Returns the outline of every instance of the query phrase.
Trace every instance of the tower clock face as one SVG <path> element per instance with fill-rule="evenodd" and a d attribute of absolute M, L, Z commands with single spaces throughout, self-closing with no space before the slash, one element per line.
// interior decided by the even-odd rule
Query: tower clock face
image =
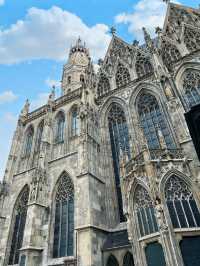
<path fill-rule="evenodd" d="M 82 65 L 84 66 L 88 64 L 88 59 L 87 57 L 84 53 L 80 52 L 76 52 L 78 53 L 74 53 L 74 56 L 73 54 L 71 59 L 73 63 L 74 64 L 78 65 Z"/>

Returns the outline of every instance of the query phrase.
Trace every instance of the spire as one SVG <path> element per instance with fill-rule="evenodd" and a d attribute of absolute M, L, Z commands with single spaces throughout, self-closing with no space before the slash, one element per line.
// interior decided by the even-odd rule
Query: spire
<path fill-rule="evenodd" d="M 85 53 L 89 58 L 89 51 L 86 47 L 85 41 L 83 44 L 81 38 L 79 37 L 81 36 L 79 36 L 74 46 L 73 44 L 71 47 L 69 56 L 70 56 L 75 53 L 77 52 L 81 52 Z"/>
<path fill-rule="evenodd" d="M 141 28 L 143 29 L 144 37 L 146 44 L 147 48 L 150 50 L 154 49 L 154 45 L 150 35 L 147 31 L 145 27 Z"/>

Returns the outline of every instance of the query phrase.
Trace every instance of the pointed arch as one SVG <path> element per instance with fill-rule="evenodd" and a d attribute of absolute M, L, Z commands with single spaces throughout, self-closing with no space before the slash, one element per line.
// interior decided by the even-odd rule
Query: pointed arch
<path fill-rule="evenodd" d="M 162 144 L 163 140 L 164 141 L 168 149 L 173 149 L 177 146 L 176 145 L 169 127 L 164 114 L 155 96 L 149 92 L 143 91 L 138 97 L 137 104 L 138 114 L 140 123 L 143 129 L 148 145 L 150 149 L 157 149 L 161 148 Z"/>
<path fill-rule="evenodd" d="M 133 208 L 134 212 L 133 216 L 136 217 L 138 226 L 139 228 L 141 238 L 142 237 L 146 235 L 148 235 L 158 231 L 158 227 L 155 215 L 154 205 L 152 200 L 148 192 L 143 186 L 139 185 L 137 185 L 134 193 L 133 200 Z"/>
<path fill-rule="evenodd" d="M 97 88 L 97 93 L 99 98 L 100 97 L 106 94 L 110 91 L 110 84 L 109 79 L 104 75 L 106 74 L 101 73 L 100 76 Z"/>
<path fill-rule="evenodd" d="M 135 69 L 138 77 L 142 77 L 151 73 L 153 73 L 153 67 L 150 61 L 150 58 L 146 56 L 142 53 L 138 52 L 138 53 L 136 57 Z"/>
<path fill-rule="evenodd" d="M 44 120 L 42 120 L 39 124 L 37 130 L 36 136 L 35 149 L 34 147 L 35 152 L 38 152 L 40 150 L 40 146 L 41 144 L 43 131 L 44 125 Z"/>
<path fill-rule="evenodd" d="M 60 111 L 59 111 L 56 116 L 55 119 L 55 143 L 60 143 L 64 142 L 64 134 L 65 120 L 65 116 L 64 112 Z"/>
<path fill-rule="evenodd" d="M 115 75 L 116 83 L 117 88 L 118 88 L 125 85 L 129 83 L 131 79 L 130 76 L 130 74 L 127 68 L 121 63 L 119 63 L 117 67 L 116 76 Z"/>
<path fill-rule="evenodd" d="M 178 49 L 175 44 L 170 43 L 169 41 L 163 40 L 161 46 L 161 54 L 163 62 L 169 70 L 171 70 L 173 63 L 177 61 L 181 58 L 181 55 Z"/>
<path fill-rule="evenodd" d="M 134 266 L 134 264 L 133 255 L 129 252 L 128 252 L 124 255 L 123 262 L 123 266 Z"/>
<path fill-rule="evenodd" d="M 107 262 L 106 266 L 119 266 L 119 264 L 117 260 L 114 255 L 110 255 Z"/>
<path fill-rule="evenodd" d="M 115 181 L 118 200 L 118 204 L 119 210 L 120 221 L 124 221 L 123 209 L 122 198 L 120 180 L 120 152 L 127 155 L 130 158 L 129 134 L 128 126 L 123 108 L 117 103 L 112 103 L 110 107 L 110 108 L 107 119 L 108 119 L 108 125 L 110 137 L 112 155 L 113 161 L 113 165 L 115 177 Z"/>
<path fill-rule="evenodd" d="M 192 191 L 188 185 L 182 178 L 177 175 L 173 174 L 167 180 L 165 184 L 165 198 L 168 209 L 172 223 L 174 228 L 181 228 L 200 227 L 200 213 L 194 196 Z"/>
<path fill-rule="evenodd" d="M 64 172 L 60 177 L 56 185 L 56 189 L 54 198 L 55 204 L 54 230 L 53 251 L 53 257 L 56 258 L 67 256 L 73 256 L 74 242 L 74 186 L 72 181 L 68 174 Z"/>
<path fill-rule="evenodd" d="M 18 264 L 19 262 L 19 251 L 22 246 L 23 240 L 24 232 L 26 221 L 27 211 L 27 207 L 29 195 L 29 188 L 27 184 L 22 190 L 19 195 L 15 204 L 13 212 L 14 226 L 12 230 L 12 238 L 10 252 L 8 265 Z"/>
<path fill-rule="evenodd" d="M 27 129 L 25 133 L 25 139 L 23 153 L 23 157 L 31 156 L 30 155 L 32 150 L 32 146 L 34 133 L 34 129 L 32 125 L 30 125 Z"/>

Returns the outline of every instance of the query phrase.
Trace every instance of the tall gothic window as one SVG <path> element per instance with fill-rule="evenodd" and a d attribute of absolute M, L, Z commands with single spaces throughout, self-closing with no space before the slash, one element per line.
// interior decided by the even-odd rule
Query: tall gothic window
<path fill-rule="evenodd" d="M 143 236 L 151 234 L 158 231 L 158 227 L 155 215 L 155 211 L 154 208 L 153 203 L 148 193 L 145 188 L 144 188 L 140 185 L 138 185 L 135 192 L 133 205 L 134 203 L 134 209 L 137 219 L 140 232 L 140 236 L 143 237 Z"/>
<path fill-rule="evenodd" d="M 165 195 L 168 208 L 172 223 L 174 228 L 183 228 L 196 227 L 200 227 L 200 213 L 193 195 L 188 186 L 183 180 L 178 177 L 174 175 L 168 179 L 168 180 L 165 187 Z"/>
<path fill-rule="evenodd" d="M 176 46 L 171 44 L 171 43 L 163 41 L 161 48 L 162 58 L 164 63 L 169 70 L 171 69 L 173 63 L 177 61 L 181 58 L 181 55 L 179 51 L 176 47 Z"/>
<path fill-rule="evenodd" d="M 29 189 L 27 185 L 22 191 L 19 196 L 16 203 L 14 210 L 13 216 L 14 222 L 14 226 L 12 235 L 12 239 L 10 252 L 9 259 L 9 265 L 18 264 L 19 262 L 19 251 L 22 246 L 24 231 L 26 220 L 27 210 L 27 206 L 29 194 Z"/>
<path fill-rule="evenodd" d="M 124 67 L 120 62 L 117 69 L 116 78 L 116 84 L 117 88 L 118 88 L 127 84 L 130 82 L 130 75 L 128 69 Z"/>
<path fill-rule="evenodd" d="M 39 125 L 37 129 L 36 140 L 35 148 L 35 152 L 38 152 L 39 151 L 42 139 L 43 130 L 44 124 L 44 120 L 42 120 Z"/>
<path fill-rule="evenodd" d="M 146 56 L 140 53 L 138 53 L 136 60 L 135 68 L 136 70 L 136 74 L 137 72 L 138 77 L 142 77 L 149 74 L 153 72 L 153 68 L 149 58 Z"/>
<path fill-rule="evenodd" d="M 134 264 L 133 255 L 129 252 L 127 252 L 124 257 L 123 260 L 123 266 L 134 266 Z"/>
<path fill-rule="evenodd" d="M 183 236 L 181 241 L 180 242 L 180 247 L 183 259 L 184 265 L 191 266 L 199 266 L 200 264 L 200 236 L 195 235 L 193 236 Z"/>
<path fill-rule="evenodd" d="M 160 144 L 161 142 L 159 134 L 158 130 L 159 131 L 160 130 L 163 136 L 165 142 L 168 149 L 174 149 L 176 146 L 172 136 L 169 129 L 167 122 L 161 109 L 155 97 L 152 95 L 148 93 L 143 93 L 140 97 L 138 103 L 138 109 L 140 121 L 142 127 L 144 131 L 144 134 L 147 140 L 148 145 L 150 149 L 159 149 L 161 145 Z"/>
<path fill-rule="evenodd" d="M 56 117 L 56 126 L 55 131 L 56 129 L 55 136 L 55 141 L 56 143 L 60 143 L 64 141 L 64 133 L 65 119 L 64 114 L 61 112 L 60 111 Z"/>
<path fill-rule="evenodd" d="M 184 41 L 189 51 L 195 51 L 199 49 L 200 49 L 200 34 L 198 30 L 195 30 L 188 27 L 185 28 L 184 37 Z"/>
<path fill-rule="evenodd" d="M 119 266 L 117 259 L 112 255 L 109 256 L 109 257 L 106 265 L 109 266 Z"/>
<path fill-rule="evenodd" d="M 27 130 L 25 136 L 25 141 L 24 150 L 23 154 L 25 157 L 30 155 L 31 153 L 33 139 L 34 131 L 32 126 L 30 126 Z"/>
<path fill-rule="evenodd" d="M 53 255 L 54 258 L 62 257 L 67 256 L 73 256 L 74 238 L 74 187 L 72 182 L 70 178 L 65 174 L 63 174 L 60 179 L 58 185 L 55 200 L 55 215 L 54 232 Z"/>
<path fill-rule="evenodd" d="M 105 75 L 101 74 L 100 77 L 97 89 L 98 98 L 99 97 L 103 96 L 101 95 L 107 94 L 110 90 L 110 84 L 108 79 Z"/>
<path fill-rule="evenodd" d="M 115 178 L 116 189 L 117 193 L 119 210 L 120 220 L 120 221 L 124 221 L 121 190 L 120 181 L 120 149 L 124 154 L 126 153 L 130 158 L 130 154 L 129 137 L 128 126 L 126 120 L 125 114 L 123 110 L 119 104 L 115 103 L 113 103 L 109 113 L 108 116 L 108 123 L 110 136 L 112 153 Z"/>
<path fill-rule="evenodd" d="M 194 70 L 187 70 L 184 75 L 183 84 L 183 88 L 185 96 L 185 99 L 190 108 L 191 107 L 195 105 L 200 103 L 200 71 Z"/>
<path fill-rule="evenodd" d="M 163 249 L 160 243 L 157 242 L 153 242 L 146 245 L 145 251 L 147 263 L 148 266 L 166 266 L 166 264 Z"/>
<path fill-rule="evenodd" d="M 76 107 L 72 109 L 71 118 L 71 132 L 72 136 L 77 136 L 79 133 L 79 125 L 78 112 L 77 107 Z"/>

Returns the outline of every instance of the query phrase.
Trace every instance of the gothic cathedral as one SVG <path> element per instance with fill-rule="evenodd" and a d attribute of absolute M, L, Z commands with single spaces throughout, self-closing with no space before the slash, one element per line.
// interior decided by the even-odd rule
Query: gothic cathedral
<path fill-rule="evenodd" d="M 99 61 L 99 71 L 95 74 L 88 50 L 79 38 L 70 51 L 68 60 L 63 68 L 62 83 L 62 96 L 57 99 L 53 88 L 46 105 L 30 113 L 28 100 L 22 109 L 14 135 L 3 181 L 0 185 L 0 265 L 39 266 L 187 266 L 200 266 L 200 165 L 184 115 L 200 103 L 200 9 L 194 9 L 169 2 L 163 29 L 156 28 L 156 38 L 152 39 L 147 30 L 143 28 L 145 44 L 141 46 L 137 41 L 128 44 L 117 36 L 114 27 L 112 31 L 112 39 L 104 59 Z"/>

